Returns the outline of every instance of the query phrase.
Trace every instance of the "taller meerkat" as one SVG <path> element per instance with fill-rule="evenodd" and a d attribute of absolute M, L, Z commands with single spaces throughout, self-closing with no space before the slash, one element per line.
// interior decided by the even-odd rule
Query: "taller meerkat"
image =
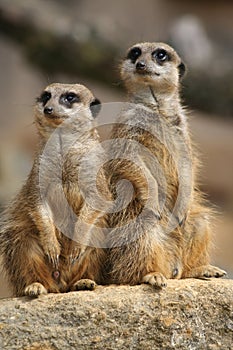
<path fill-rule="evenodd" d="M 93 108 L 100 103 L 85 86 L 77 84 L 62 84 L 56 83 L 47 86 L 38 99 L 35 108 L 35 122 L 39 137 L 36 153 L 32 169 L 24 186 L 4 214 L 0 229 L 0 252 L 3 258 L 3 265 L 14 292 L 18 296 L 24 295 L 35 296 L 49 292 L 64 292 L 85 288 L 93 289 L 95 284 L 103 281 L 103 266 L 105 262 L 105 253 L 101 246 L 101 237 L 95 225 L 97 221 L 100 228 L 105 225 L 101 209 L 93 208 L 90 201 L 86 201 L 85 194 L 89 197 L 94 196 L 92 179 L 93 169 L 98 159 L 102 160 L 101 152 L 95 152 L 95 148 L 99 146 L 98 136 L 94 127 L 95 112 Z M 101 184 L 101 192 L 107 199 L 109 194 L 106 180 L 102 170 L 98 173 Z M 81 167 L 84 172 L 86 188 L 80 188 Z"/>
<path fill-rule="evenodd" d="M 194 153 L 190 139 L 185 112 L 181 105 L 179 92 L 181 79 L 185 71 L 185 66 L 174 49 L 163 43 L 139 43 L 129 49 L 126 57 L 121 64 L 121 77 L 127 90 L 129 102 L 123 110 L 112 131 L 111 138 L 115 140 L 115 148 L 112 156 L 113 160 L 107 165 L 107 171 L 110 177 L 110 185 L 115 198 L 119 195 L 118 182 L 123 179 L 129 180 L 134 188 L 134 194 L 130 202 L 111 216 L 109 225 L 113 228 L 110 239 L 110 280 L 116 283 L 126 283 L 135 284 L 145 282 L 161 287 L 166 285 L 166 279 L 173 278 L 200 277 L 219 277 L 225 275 L 224 271 L 209 264 L 209 248 L 211 241 L 211 218 L 213 214 L 204 201 L 201 193 L 196 189 L 197 158 Z M 132 154 L 131 160 L 128 154 Z"/>

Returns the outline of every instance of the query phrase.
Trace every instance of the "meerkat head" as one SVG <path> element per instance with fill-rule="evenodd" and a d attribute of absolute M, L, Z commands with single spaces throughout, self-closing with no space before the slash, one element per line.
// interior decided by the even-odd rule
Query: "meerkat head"
<path fill-rule="evenodd" d="M 163 43 L 144 43 L 136 44 L 128 50 L 126 58 L 123 61 L 121 65 L 121 77 L 130 93 L 134 93 L 138 90 L 142 91 L 145 86 L 151 87 L 155 93 L 168 93 L 177 89 L 179 85 L 179 81 L 185 72 L 185 66 L 174 49 L 168 45 Z"/>
<path fill-rule="evenodd" d="M 100 109 L 100 101 L 94 97 L 90 90 L 84 86 L 79 84 L 65 84 L 55 83 L 46 87 L 39 97 L 36 100 L 35 113 L 36 123 L 38 128 L 42 133 L 46 131 L 46 133 L 50 130 L 54 129 L 67 119 L 75 116 L 80 122 L 89 120 L 92 121 L 97 115 Z"/>

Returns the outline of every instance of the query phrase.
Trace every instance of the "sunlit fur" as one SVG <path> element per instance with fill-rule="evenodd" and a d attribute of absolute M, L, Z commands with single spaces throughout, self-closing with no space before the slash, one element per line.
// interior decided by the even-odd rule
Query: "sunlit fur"
<path fill-rule="evenodd" d="M 115 160 L 111 161 L 106 168 L 111 183 L 112 193 L 116 196 L 116 190 L 117 182 L 123 179 L 127 179 L 133 184 L 135 193 L 132 201 L 125 209 L 112 215 L 110 219 L 110 225 L 113 229 L 110 238 L 110 262 L 111 268 L 109 272 L 111 282 L 135 284 L 146 282 L 159 287 L 166 286 L 166 279 L 175 278 L 198 277 L 221 277 L 225 272 L 209 264 L 209 254 L 212 232 L 211 224 L 214 213 L 205 201 L 196 184 L 196 176 L 198 169 L 198 157 L 195 153 L 190 139 L 186 114 L 181 105 L 179 91 L 181 85 L 180 78 L 184 70 L 184 66 L 180 58 L 173 48 L 163 43 L 140 43 L 133 46 L 141 49 L 141 55 L 133 62 L 128 57 L 123 60 L 120 69 L 120 74 L 128 94 L 128 101 L 132 103 L 125 107 L 112 131 L 111 139 L 123 139 L 134 140 L 139 144 L 147 148 L 158 161 L 166 180 L 166 199 L 164 209 L 160 209 L 158 194 L 162 179 L 157 167 L 152 158 L 136 153 L 133 146 L 126 146 L 123 151 L 116 148 L 114 156 Z M 179 217 L 179 211 L 176 218 L 177 222 L 176 227 L 171 232 L 167 232 L 163 229 L 168 224 L 169 214 L 173 209 L 177 200 L 180 186 L 184 185 L 187 179 L 189 183 L 187 190 L 190 196 L 184 217 Z M 136 219 L 143 209 L 149 197 L 147 183 L 145 177 L 148 173 L 150 180 L 158 190 L 154 198 L 154 204 L 146 211 L 144 217 L 133 230 L 129 231 L 124 225 Z M 152 52 L 159 48 L 166 49 L 170 59 L 160 64 L 152 57 Z M 185 170 L 177 168 L 177 163 L 181 159 L 185 165 L 191 164 L 189 179 L 185 178 Z M 133 151 L 134 157 L 140 165 L 141 170 L 132 162 L 118 157 L 126 157 Z M 144 72 L 137 71 L 136 65 L 141 60 L 146 64 Z M 119 234 L 114 227 L 121 227 L 122 229 Z M 180 203 L 187 198 L 185 191 Z M 120 244 L 126 241 L 128 237 L 129 244 Z M 177 177 L 180 171 L 181 177 Z M 160 135 L 161 139 L 155 136 Z"/>
<path fill-rule="evenodd" d="M 76 118 L 70 126 L 70 131 L 79 143 L 75 143 L 62 158 L 62 144 L 58 153 L 56 145 L 51 150 L 46 165 L 46 173 L 52 176 L 45 181 L 48 202 L 51 211 L 55 210 L 69 220 L 61 202 L 60 194 L 64 193 L 68 203 L 78 217 L 93 225 L 98 219 L 100 227 L 105 225 L 105 220 L 100 218 L 101 212 L 93 209 L 85 202 L 79 190 L 78 181 L 78 174 L 80 159 L 92 148 L 99 144 L 97 132 L 94 127 L 90 105 L 95 99 L 91 92 L 84 86 L 77 84 L 72 85 L 64 84 L 51 84 L 45 90 L 51 92 L 51 98 L 45 105 L 38 99 L 35 108 L 35 122 L 39 135 L 39 140 L 32 169 L 25 184 L 17 196 L 8 206 L 3 216 L 0 232 L 0 250 L 3 260 L 3 266 L 13 290 L 14 295 L 20 296 L 25 294 L 36 296 L 43 293 L 52 292 L 65 292 L 76 289 L 80 279 L 90 279 L 102 284 L 103 278 L 102 273 L 106 255 L 103 249 L 84 246 L 67 237 L 58 230 L 51 216 L 48 215 L 48 209 L 41 198 L 39 187 L 39 171 L 42 154 L 47 141 L 56 128 L 72 116 Z M 59 99 L 62 93 L 69 91 L 77 93 L 80 101 L 69 107 L 60 104 Z M 102 193 L 107 199 L 109 195 L 103 172 L 99 171 L 99 177 Z M 58 162 L 62 160 L 63 164 L 63 184 L 56 180 Z M 46 106 L 53 107 L 53 115 L 48 116 L 43 113 Z M 87 164 L 86 174 L 87 180 L 91 173 L 93 164 Z M 82 232 L 84 238 L 87 232 Z M 89 289 L 93 289 L 92 282 Z"/>

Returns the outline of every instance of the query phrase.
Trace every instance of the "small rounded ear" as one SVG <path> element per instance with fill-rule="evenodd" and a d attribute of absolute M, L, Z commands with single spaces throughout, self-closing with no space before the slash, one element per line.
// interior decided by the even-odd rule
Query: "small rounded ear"
<path fill-rule="evenodd" d="M 180 79 L 184 76 L 186 71 L 186 67 L 184 63 L 182 61 L 178 66 L 179 77 Z"/>
<path fill-rule="evenodd" d="M 101 103 L 99 99 L 95 98 L 90 104 L 90 108 L 93 118 L 96 118 L 99 113 L 101 109 Z"/>

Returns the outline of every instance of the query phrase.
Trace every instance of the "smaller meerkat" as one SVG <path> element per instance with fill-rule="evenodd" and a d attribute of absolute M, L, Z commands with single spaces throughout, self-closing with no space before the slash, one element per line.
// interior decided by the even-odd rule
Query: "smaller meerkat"
<path fill-rule="evenodd" d="M 85 86 L 77 84 L 63 84 L 55 83 L 46 87 L 37 101 L 35 108 L 35 122 L 39 136 L 38 145 L 32 169 L 24 186 L 5 212 L 0 230 L 0 250 L 3 260 L 3 266 L 15 295 L 19 296 L 23 295 L 36 296 L 50 292 L 64 292 L 82 289 L 94 289 L 96 283 L 102 283 L 103 278 L 102 273 L 105 256 L 104 249 L 93 247 L 92 241 L 104 238 L 95 230 L 95 224 L 104 227 L 105 222 L 102 211 L 91 207 L 91 204 L 86 202 L 79 185 L 79 173 L 81 164 L 88 182 L 92 180 L 92 175 L 95 159 L 89 159 L 82 163 L 83 158 L 92 149 L 99 146 L 98 135 L 93 123 L 95 115 L 98 111 L 100 103 Z M 110 199 L 104 172 L 100 170 L 98 174 L 102 195 Z M 83 190 L 91 197 L 91 189 L 87 188 Z M 101 154 L 95 154 L 96 159 L 101 158 Z"/>
<path fill-rule="evenodd" d="M 225 271 L 209 264 L 209 248 L 211 240 L 211 221 L 214 214 L 205 202 L 201 193 L 196 187 L 196 177 L 198 166 L 197 157 L 194 153 L 189 134 L 186 115 L 180 101 L 180 81 L 185 71 L 185 66 L 173 48 L 163 43 L 138 43 L 129 49 L 126 57 L 121 64 L 121 77 L 127 90 L 129 102 L 122 111 L 112 130 L 111 137 L 114 141 L 115 148 L 111 155 L 112 160 L 106 165 L 106 172 L 109 177 L 111 188 L 115 201 L 119 195 L 118 184 L 122 179 L 130 181 L 135 190 L 131 201 L 126 206 L 111 215 L 109 225 L 112 229 L 109 240 L 110 252 L 110 269 L 109 274 L 111 282 L 117 283 L 136 284 L 145 282 L 158 287 L 165 287 L 167 279 L 193 277 L 199 278 L 218 277 L 225 275 Z M 128 190 L 120 192 L 122 196 Z"/>

